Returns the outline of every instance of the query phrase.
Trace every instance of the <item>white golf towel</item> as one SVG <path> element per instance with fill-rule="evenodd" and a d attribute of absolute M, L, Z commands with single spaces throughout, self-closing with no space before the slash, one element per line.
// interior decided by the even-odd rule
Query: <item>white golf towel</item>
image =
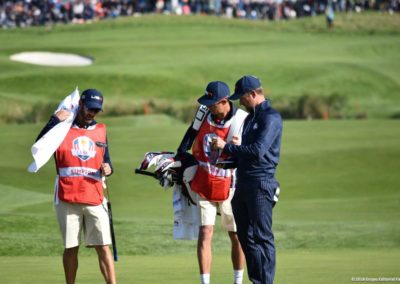
<path fill-rule="evenodd" d="M 176 240 L 196 240 L 198 237 L 199 228 L 200 224 L 200 218 L 198 210 L 195 205 L 190 205 L 188 200 L 182 193 L 180 186 L 175 184 L 173 191 L 173 203 L 174 217 L 173 238 Z"/>
<path fill-rule="evenodd" d="M 66 136 L 77 114 L 79 106 L 79 99 L 80 99 L 78 87 L 61 102 L 55 112 L 55 113 L 60 110 L 63 109 L 70 111 L 70 116 L 65 120 L 61 122 L 54 127 L 42 137 L 31 147 L 31 151 L 34 161 L 30 164 L 28 168 L 28 172 L 35 173 L 45 164 L 46 164 L 62 142 Z"/>
<path fill-rule="evenodd" d="M 241 143 L 241 136 L 242 134 L 244 121 L 248 114 L 247 112 L 241 109 L 237 109 L 237 111 L 233 118 L 232 124 L 231 124 L 226 141 L 229 143 L 231 140 L 232 142 L 232 137 L 235 136 L 239 137 Z"/>

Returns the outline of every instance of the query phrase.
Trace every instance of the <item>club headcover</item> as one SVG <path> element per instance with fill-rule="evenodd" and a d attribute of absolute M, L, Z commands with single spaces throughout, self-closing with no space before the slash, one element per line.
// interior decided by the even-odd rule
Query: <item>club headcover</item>
<path fill-rule="evenodd" d="M 174 157 L 174 153 L 172 152 L 148 152 L 144 154 L 144 159 L 143 159 L 139 168 L 141 170 L 146 170 L 151 167 L 155 165 L 157 165 L 158 162 L 165 157 L 164 155 L 171 157 Z"/>

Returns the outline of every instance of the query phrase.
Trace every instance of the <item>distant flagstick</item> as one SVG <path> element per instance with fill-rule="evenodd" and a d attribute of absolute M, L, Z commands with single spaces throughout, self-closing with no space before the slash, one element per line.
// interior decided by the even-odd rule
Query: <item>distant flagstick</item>
<path fill-rule="evenodd" d="M 35 173 L 45 164 L 47 163 L 64 139 L 68 132 L 76 116 L 79 105 L 79 91 L 77 86 L 74 91 L 62 101 L 55 112 L 57 112 L 62 109 L 65 109 L 71 112 L 69 117 L 66 120 L 59 123 L 51 129 L 42 137 L 31 147 L 31 152 L 34 160 L 28 167 L 28 172 Z"/>

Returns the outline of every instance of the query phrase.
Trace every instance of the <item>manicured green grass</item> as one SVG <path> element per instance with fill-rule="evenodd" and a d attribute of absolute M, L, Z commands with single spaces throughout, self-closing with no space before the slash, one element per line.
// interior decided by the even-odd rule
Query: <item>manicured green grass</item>
<path fill-rule="evenodd" d="M 335 93 L 349 98 L 348 114 L 367 112 L 369 117 L 387 117 L 400 112 L 398 94 L 400 90 L 400 56 L 398 51 L 400 47 L 400 16 L 396 14 L 392 16 L 374 13 L 359 15 L 337 15 L 336 28 L 331 32 L 326 30 L 324 16 L 280 23 L 243 21 L 211 17 L 171 17 L 149 16 L 138 18 L 128 18 L 79 26 L 57 26 L 51 29 L 43 27 L 22 30 L 0 31 L 0 117 L 18 117 L 24 115 L 24 111 L 35 103 L 47 101 L 55 102 L 78 86 L 82 90 L 89 87 L 95 87 L 103 91 L 110 105 L 122 104 L 126 105 L 151 98 L 184 101 L 198 97 L 202 93 L 207 82 L 217 79 L 227 81 L 232 89 L 236 80 L 244 74 L 255 74 L 261 78 L 266 88 L 273 94 L 273 98 L 286 97 L 296 97 L 306 94 L 327 96 Z M 17 52 L 31 50 L 70 52 L 95 57 L 95 64 L 89 67 L 73 68 L 61 68 L 34 66 L 10 61 L 9 56 Z"/>
<path fill-rule="evenodd" d="M 365 251 L 348 249 L 350 250 L 328 250 L 320 251 L 288 250 L 278 251 L 278 259 L 275 283 L 318 284 L 324 283 L 333 284 L 352 283 L 352 277 L 367 277 L 371 278 L 386 277 L 399 277 L 398 272 L 400 267 L 398 263 L 399 250 L 375 250 Z M 199 283 L 199 278 L 197 270 L 196 255 L 192 253 L 185 256 L 170 255 L 164 256 L 122 256 L 116 265 L 116 269 L 119 283 L 165 283 L 170 284 L 193 283 Z M 0 276 L 3 283 L 16 284 L 40 283 L 47 284 L 65 283 L 60 257 L 0 257 Z M 80 257 L 80 264 L 77 277 L 77 283 L 97 284 L 103 282 L 95 257 Z M 213 283 L 232 283 L 232 273 L 227 255 L 215 254 L 211 279 Z M 243 284 L 250 283 L 245 276 Z"/>
<path fill-rule="evenodd" d="M 278 169 L 278 177 L 282 189 L 281 198 L 274 212 L 274 227 L 278 252 L 277 283 L 351 283 L 351 277 L 398 276 L 398 259 L 400 255 L 400 200 L 398 166 L 399 149 L 398 142 L 400 137 L 398 121 L 371 120 L 367 121 L 285 121 L 281 162 Z M 139 116 L 137 117 L 102 118 L 98 120 L 107 122 L 111 152 L 115 173 L 109 180 L 119 252 L 121 259 L 117 266 L 121 283 L 152 283 L 162 281 L 166 283 L 194 283 L 198 281 L 194 241 L 172 241 L 172 221 L 171 192 L 163 190 L 154 179 L 133 174 L 133 169 L 138 166 L 145 152 L 159 150 L 175 150 L 187 126 L 178 121 L 162 116 Z M 60 257 L 62 246 L 52 206 L 52 190 L 54 179 L 54 165 L 52 160 L 37 174 L 28 174 L 25 169 L 30 162 L 29 148 L 42 125 L 0 125 L 3 138 L 0 144 L 3 158 L 0 162 L 1 177 L 0 188 L 3 204 L 0 209 L 0 279 L 7 279 L 6 283 L 41 283 L 63 283 Z M 216 255 L 213 271 L 214 283 L 226 283 L 230 280 L 229 247 L 228 238 L 217 224 L 213 247 Z M 80 273 L 82 283 L 95 283 L 100 281 L 94 251 L 83 247 L 80 254 L 83 258 Z M 24 264 L 24 273 L 16 273 L 12 268 Z M 31 275 L 34 271 L 49 271 L 49 273 Z"/>

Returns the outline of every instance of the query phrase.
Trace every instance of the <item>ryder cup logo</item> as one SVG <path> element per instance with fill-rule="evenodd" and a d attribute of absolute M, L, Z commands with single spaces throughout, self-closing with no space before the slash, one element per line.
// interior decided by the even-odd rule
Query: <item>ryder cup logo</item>
<path fill-rule="evenodd" d="M 209 162 L 213 164 L 216 163 L 217 160 L 220 154 L 218 150 L 212 148 L 212 139 L 215 137 L 219 137 L 214 133 L 209 133 L 205 135 L 203 139 L 203 150 L 205 155 L 209 160 Z"/>
<path fill-rule="evenodd" d="M 96 153 L 95 148 L 95 143 L 89 138 L 85 136 L 81 136 L 73 140 L 72 145 L 72 150 L 71 148 L 72 154 L 73 156 L 77 157 L 83 161 L 86 161 L 94 157 Z"/>

